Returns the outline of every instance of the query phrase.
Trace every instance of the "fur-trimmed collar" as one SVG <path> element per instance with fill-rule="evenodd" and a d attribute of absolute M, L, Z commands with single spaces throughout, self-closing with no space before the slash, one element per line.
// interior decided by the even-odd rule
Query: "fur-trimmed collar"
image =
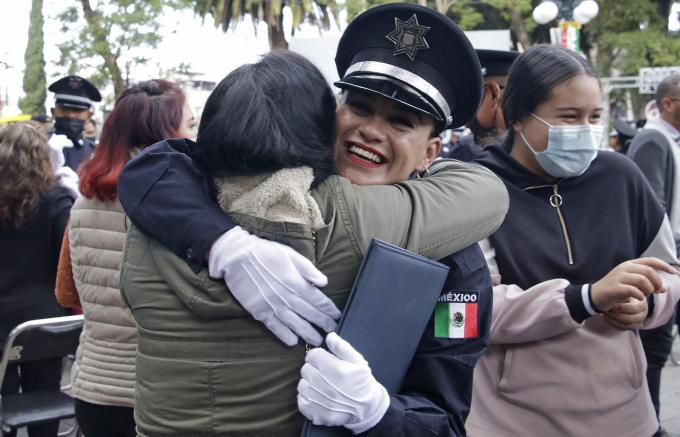
<path fill-rule="evenodd" d="M 308 191 L 314 177 L 312 169 L 308 167 L 298 167 L 279 170 L 272 173 L 266 173 L 245 176 L 241 175 L 234 175 L 214 178 L 218 201 L 223 210 L 230 213 L 238 213 L 253 216 L 272 221 L 304 224 L 309 226 L 313 229 L 319 229 L 325 225 L 321 212 L 316 202 Z"/>

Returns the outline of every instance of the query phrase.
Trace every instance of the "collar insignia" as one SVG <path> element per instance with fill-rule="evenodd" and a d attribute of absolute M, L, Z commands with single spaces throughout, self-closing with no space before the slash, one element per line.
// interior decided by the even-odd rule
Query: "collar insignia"
<path fill-rule="evenodd" d="M 415 56 L 417 51 L 423 49 L 428 49 L 429 45 L 423 36 L 430 30 L 430 27 L 419 25 L 416 15 L 414 15 L 405 22 L 395 17 L 395 30 L 388 34 L 386 38 L 395 44 L 394 55 L 405 54 L 413 61 L 415 61 Z"/>

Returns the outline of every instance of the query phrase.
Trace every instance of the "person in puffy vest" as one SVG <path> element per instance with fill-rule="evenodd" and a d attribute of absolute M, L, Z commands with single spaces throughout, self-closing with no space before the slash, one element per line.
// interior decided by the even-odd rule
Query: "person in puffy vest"
<path fill-rule="evenodd" d="M 125 215 L 117 195 L 118 177 L 125 163 L 146 147 L 168 137 L 193 137 L 195 129 L 195 121 L 184 94 L 178 86 L 165 80 L 147 80 L 132 86 L 122 93 L 104 124 L 100 144 L 94 156 L 81 167 L 80 188 L 81 195 L 75 202 L 62 246 L 56 292 L 59 303 L 66 308 L 82 306 L 85 321 L 72 371 L 73 395 L 76 399 L 76 417 L 84 434 L 90 436 L 112 436 L 127 437 L 136 435 L 133 413 L 135 385 L 135 355 L 137 343 L 136 325 L 131 313 L 121 298 L 119 280 L 126 232 Z"/>

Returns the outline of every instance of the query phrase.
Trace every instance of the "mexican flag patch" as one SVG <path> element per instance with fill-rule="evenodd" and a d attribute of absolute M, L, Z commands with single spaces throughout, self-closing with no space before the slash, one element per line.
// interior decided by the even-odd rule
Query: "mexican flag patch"
<path fill-rule="evenodd" d="M 435 308 L 434 323 L 435 337 L 440 338 L 461 339 L 478 337 L 477 320 L 477 313 L 479 297 L 479 291 L 475 290 L 473 291 L 451 291 L 440 297 Z"/>

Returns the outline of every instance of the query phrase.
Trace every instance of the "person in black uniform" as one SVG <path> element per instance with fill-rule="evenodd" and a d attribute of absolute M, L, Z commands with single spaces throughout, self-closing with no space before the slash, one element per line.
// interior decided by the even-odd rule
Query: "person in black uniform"
<path fill-rule="evenodd" d="M 504 51 L 476 49 L 480 61 L 484 78 L 484 87 L 482 100 L 475 116 L 468 125 L 471 133 L 460 138 L 457 144 L 452 146 L 448 154 L 442 157 L 450 158 L 468 162 L 475 160 L 482 152 L 485 146 L 502 143 L 505 134 L 506 128 L 500 108 L 501 101 L 510 67 L 520 53 L 513 51 Z"/>
<path fill-rule="evenodd" d="M 55 94 L 55 105 L 51 110 L 54 121 L 54 135 L 65 135 L 72 143 L 72 147 L 64 147 L 63 152 L 66 165 L 76 172 L 81 161 L 88 160 L 95 147 L 94 142 L 82 138 L 85 122 L 91 119 L 92 113 L 92 103 L 101 101 L 101 95 L 95 86 L 87 80 L 79 76 L 70 75 L 53 82 L 47 89 Z"/>
<path fill-rule="evenodd" d="M 402 171 L 417 164 L 413 150 L 425 148 L 425 141 L 432 159 L 439 153 L 441 139 L 436 135 L 445 128 L 463 125 L 474 115 L 481 96 L 481 69 L 476 55 L 465 35 L 447 18 L 429 9 L 411 4 L 390 4 L 374 8 L 357 17 L 347 29 L 338 47 L 336 62 L 341 80 L 336 84 L 344 90 L 337 113 L 336 164 L 340 174 L 359 184 L 393 183 L 409 176 Z M 365 435 L 416 436 L 465 436 L 464 422 L 470 408 L 473 367 L 487 346 L 490 327 L 491 299 L 490 277 L 479 247 L 474 245 L 442 260 L 451 270 L 442 294 L 472 291 L 479 294 L 476 334 L 470 338 L 435 337 L 433 314 L 398 395 L 390 396 L 389 403 Z M 212 246 L 224 248 L 235 225 L 216 203 L 210 181 L 192 159 L 196 148 L 191 141 L 173 140 L 151 146 L 126 165 L 119 180 L 118 193 L 124 208 L 137 227 L 158 240 L 184 259 L 196 272 L 203 264 L 205 258 L 230 257 L 228 253 L 213 253 Z M 284 282 L 295 288 L 295 280 L 306 282 L 310 274 L 301 271 L 288 253 L 279 249 L 275 243 L 249 236 L 248 249 L 256 254 L 231 261 L 225 280 L 235 297 L 237 292 L 231 285 L 230 276 L 242 275 L 239 270 L 244 265 L 255 268 L 246 258 L 270 259 L 263 272 L 279 272 L 269 286 Z M 382 157 L 343 136 L 349 126 L 377 149 L 387 142 L 397 153 Z M 332 410 L 318 404 L 314 413 L 301 408 L 303 415 L 312 415 L 322 423 L 331 424 Z M 434 123 L 431 135 L 413 136 L 412 118 Z M 288 287 L 281 287 L 275 292 L 286 293 Z M 297 314 L 304 320 L 304 311 Z"/>

